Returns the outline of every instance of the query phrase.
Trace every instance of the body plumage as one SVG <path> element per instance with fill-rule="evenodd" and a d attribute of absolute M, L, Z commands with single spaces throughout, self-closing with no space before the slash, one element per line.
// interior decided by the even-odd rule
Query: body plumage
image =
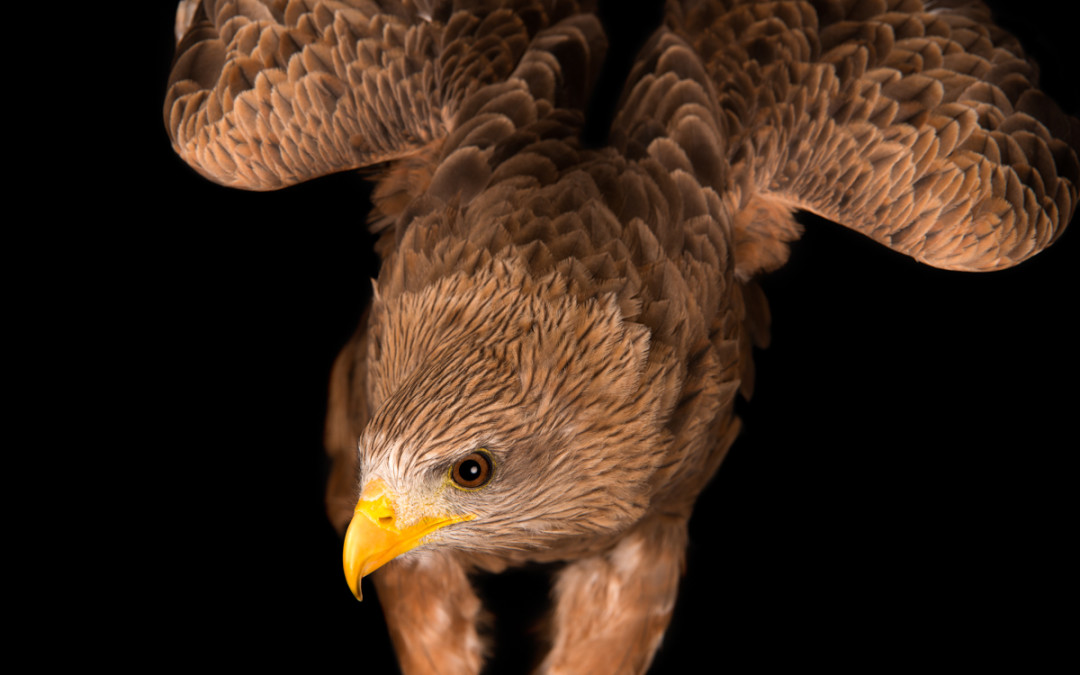
<path fill-rule="evenodd" d="M 438 668 L 467 672 L 480 668 L 482 645 L 475 628 L 480 606 L 466 576 L 474 568 L 495 571 L 527 561 L 568 561 L 556 584 L 553 647 L 543 667 L 552 672 L 640 672 L 647 667 L 672 611 L 691 508 L 736 435 L 735 396 L 752 388 L 751 346 L 767 341 L 767 311 L 754 277 L 783 263 L 800 228 L 790 216 L 794 207 L 814 208 L 912 256 L 949 268 L 994 268 L 1023 259 L 1057 237 L 1075 200 L 1075 154 L 1028 114 L 1004 125 L 1029 146 L 1002 141 L 1006 156 L 1016 144 L 1038 173 L 1004 169 L 1000 185 L 988 180 L 984 198 L 976 189 L 993 162 L 955 161 L 954 150 L 966 141 L 984 148 L 999 138 L 979 127 L 979 110 L 958 106 L 931 80 L 879 81 L 867 61 L 900 53 L 881 46 L 881 26 L 909 26 L 895 18 L 864 24 L 865 40 L 848 25 L 817 41 L 818 16 L 804 3 L 782 3 L 766 12 L 727 5 L 675 7 L 668 26 L 651 39 L 631 76 L 607 149 L 580 146 L 581 106 L 589 91 L 604 37 L 590 14 L 551 15 L 533 23 L 496 9 L 486 20 L 444 16 L 466 45 L 498 35 L 499 57 L 486 45 L 479 79 L 428 112 L 435 121 L 400 135 L 421 142 L 377 197 L 384 262 L 368 319 L 335 368 L 327 442 L 338 461 L 330 488 L 331 516 L 341 528 L 354 512 L 358 468 L 362 503 L 389 498 L 397 521 L 415 523 L 435 512 L 460 518 L 426 535 L 421 546 L 374 574 L 405 671 L 426 672 L 433 644 L 448 644 Z M 222 117 L 209 108 L 197 151 L 227 169 L 246 149 L 221 159 L 213 135 L 236 140 L 235 124 L 258 129 L 261 117 L 245 111 L 245 92 L 271 102 L 286 95 L 273 76 L 257 76 Z M 480 449 L 493 459 L 492 478 L 476 491 L 453 486 L 453 463 Z M 265 167 L 307 155 L 300 144 L 266 152 L 246 173 L 274 187 L 297 180 L 295 167 L 281 176 Z M 379 161 L 404 142 L 393 134 L 375 143 L 348 133 L 350 151 Z M 724 80 L 739 49 L 754 54 L 763 69 Z M 327 77 L 300 74 L 289 93 L 313 99 L 313 79 L 334 93 Z M 331 53 L 314 48 L 296 53 L 313 74 L 314 55 L 339 68 Z M 868 183 L 884 167 L 892 172 L 894 191 L 873 189 Z M 181 116 L 170 94 L 174 134 L 193 118 Z M 438 159 L 430 170 L 409 165 L 411 155 Z M 414 47 L 430 21 L 397 41 Z M 425 83 L 423 65 L 402 71 Z M 1033 206 L 1021 218 L 1012 195 Z M 685 26 L 720 26 L 695 36 Z M 803 140 L 823 136 L 824 153 Z M 347 154 L 339 143 L 325 162 Z M 726 26 L 743 27 L 722 41 Z M 1044 104 L 1032 94 L 1026 110 Z"/>

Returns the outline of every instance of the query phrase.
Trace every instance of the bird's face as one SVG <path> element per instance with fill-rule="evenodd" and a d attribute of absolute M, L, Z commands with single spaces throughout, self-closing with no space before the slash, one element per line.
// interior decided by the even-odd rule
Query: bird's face
<path fill-rule="evenodd" d="M 514 293 L 448 294 L 444 288 L 439 316 L 456 318 L 439 326 L 424 297 L 401 297 L 375 316 L 387 318 L 382 326 L 373 326 L 376 347 L 369 356 L 369 385 L 375 410 L 359 441 L 360 495 L 346 538 L 344 562 L 349 585 L 359 598 L 359 579 L 395 557 L 435 548 L 452 549 L 489 568 L 531 560 L 553 560 L 579 553 L 580 546 L 601 546 L 639 519 L 649 502 L 649 480 L 662 453 L 657 452 L 662 405 L 648 384 L 664 373 L 650 363 L 648 333 L 636 325 L 624 323 L 614 302 L 574 302 L 561 293 L 558 307 L 517 279 Z M 416 321 L 400 321 L 403 315 L 415 315 Z M 399 324 L 408 334 L 393 335 Z"/>

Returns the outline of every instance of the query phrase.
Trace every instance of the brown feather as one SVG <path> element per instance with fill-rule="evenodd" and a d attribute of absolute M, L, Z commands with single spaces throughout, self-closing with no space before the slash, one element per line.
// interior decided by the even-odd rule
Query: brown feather
<path fill-rule="evenodd" d="M 327 491 L 327 510 L 336 528 L 345 529 L 362 486 L 378 478 L 395 497 L 396 516 L 409 523 L 433 507 L 470 518 L 431 533 L 416 547 L 373 573 L 404 672 L 479 672 L 488 649 L 480 635 L 486 618 L 467 575 L 535 562 L 562 564 L 555 583 L 551 642 L 541 672 L 645 672 L 672 617 L 693 505 L 739 433 L 734 400 L 754 390 L 752 348 L 769 343 L 769 308 L 755 278 L 782 266 L 801 231 L 792 211 L 813 210 L 925 263 L 952 269 L 994 269 L 1018 263 L 1056 240 L 1075 209 L 1080 170 L 1071 134 L 1078 126 L 1034 87 L 1036 71 L 1015 40 L 992 24 L 984 5 L 885 1 L 669 2 L 667 23 L 647 42 L 630 72 L 606 148 L 583 145 L 584 110 L 607 44 L 597 19 L 569 2 L 221 2 L 184 5 L 177 24 L 190 26 L 178 49 L 164 112 L 176 151 L 203 174 L 229 186 L 270 190 L 334 171 L 384 163 L 375 196 L 382 265 L 365 319 L 334 365 L 325 443 L 334 463 Z M 448 467 L 479 447 L 494 458 L 493 480 L 476 491 L 447 488 Z"/>

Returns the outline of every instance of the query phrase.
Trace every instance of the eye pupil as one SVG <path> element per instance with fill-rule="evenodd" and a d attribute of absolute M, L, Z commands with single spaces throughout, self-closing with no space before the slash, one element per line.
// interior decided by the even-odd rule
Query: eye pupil
<path fill-rule="evenodd" d="M 455 463 L 451 469 L 451 479 L 460 487 L 472 489 L 483 486 L 490 480 L 493 467 L 493 461 L 486 451 L 475 451 Z"/>

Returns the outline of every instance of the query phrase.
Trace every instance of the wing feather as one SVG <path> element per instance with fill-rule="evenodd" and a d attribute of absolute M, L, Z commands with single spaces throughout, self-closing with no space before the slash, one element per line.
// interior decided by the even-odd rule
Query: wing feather
<path fill-rule="evenodd" d="M 760 262 L 740 260 L 740 267 L 771 269 L 787 255 L 764 243 L 793 239 L 792 222 L 781 215 L 796 208 L 816 212 L 923 262 L 946 269 L 991 270 L 1014 265 L 1049 245 L 1059 236 L 1075 211 L 1080 174 L 1078 125 L 1036 88 L 1037 72 L 1013 37 L 992 23 L 988 9 L 979 2 L 922 2 L 918 0 L 844 0 L 749 2 L 686 2 L 669 2 L 668 24 L 694 46 L 714 82 L 723 130 L 729 141 L 733 190 L 729 200 L 741 226 L 737 236 L 764 254 Z M 781 212 L 778 218 L 753 217 L 764 209 Z"/>
<path fill-rule="evenodd" d="M 533 35 L 563 14 L 575 12 L 572 3 L 521 0 L 503 7 L 491 2 L 436 3 L 418 8 L 418 3 L 314 0 L 207 0 L 193 10 L 190 1 L 179 6 L 177 24 L 187 29 L 178 46 L 164 107 L 165 120 L 176 151 L 203 175 L 223 185 L 256 190 L 276 189 L 325 174 L 396 159 L 416 153 L 447 135 L 463 99 L 478 87 L 505 79 L 516 68 Z"/>

